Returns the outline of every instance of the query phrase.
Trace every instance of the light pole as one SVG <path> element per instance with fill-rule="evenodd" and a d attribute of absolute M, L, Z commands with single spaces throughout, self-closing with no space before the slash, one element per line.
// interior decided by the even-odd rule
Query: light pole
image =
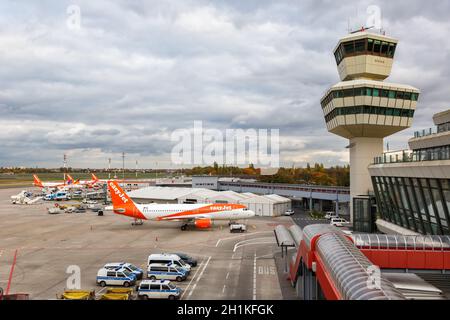
<path fill-rule="evenodd" d="M 138 177 L 138 160 L 136 160 L 136 165 L 135 172 L 136 180 Z"/>
<path fill-rule="evenodd" d="M 125 168 L 125 152 L 122 152 L 122 178 L 123 176 L 122 182 L 122 186 L 126 185 L 124 184 L 125 180 L 125 170 L 124 172 Z"/>
<path fill-rule="evenodd" d="M 108 158 L 108 180 L 112 179 L 111 178 L 111 158 Z"/>

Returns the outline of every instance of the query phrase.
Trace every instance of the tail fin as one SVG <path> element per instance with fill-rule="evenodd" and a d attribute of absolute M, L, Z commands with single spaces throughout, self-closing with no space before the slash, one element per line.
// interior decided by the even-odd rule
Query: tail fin
<path fill-rule="evenodd" d="M 68 185 L 69 184 L 75 184 L 75 181 L 71 175 L 67 174 L 67 176 L 68 180 L 66 181 Z"/>
<path fill-rule="evenodd" d="M 38 176 L 34 174 L 33 176 L 34 180 L 33 184 L 36 186 L 41 187 L 43 187 L 42 181 L 38 178 Z"/>
<path fill-rule="evenodd" d="M 116 181 L 109 180 L 107 184 L 110 193 L 114 211 L 116 213 L 121 214 L 132 217 L 136 219 L 147 219 L 136 206 L 129 196 L 125 192 L 119 185 Z"/>
<path fill-rule="evenodd" d="M 99 181 L 99 180 L 95 174 L 93 173 L 91 173 L 92 179 L 94 181 Z"/>

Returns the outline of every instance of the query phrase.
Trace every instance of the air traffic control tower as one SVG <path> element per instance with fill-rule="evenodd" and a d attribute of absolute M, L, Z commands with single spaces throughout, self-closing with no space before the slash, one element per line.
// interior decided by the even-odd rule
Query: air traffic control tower
<path fill-rule="evenodd" d="M 374 191 L 368 169 L 369 164 L 373 163 L 373 159 L 383 153 L 383 138 L 410 127 L 412 122 L 420 90 L 408 85 L 389 83 L 383 81 L 390 75 L 398 41 L 384 35 L 371 33 L 364 29 L 346 36 L 340 40 L 334 51 L 339 74 L 341 81 L 330 88 L 322 99 L 321 103 L 328 131 L 345 138 L 349 139 L 350 159 L 350 214 L 353 222 L 353 197 L 367 195 Z"/>

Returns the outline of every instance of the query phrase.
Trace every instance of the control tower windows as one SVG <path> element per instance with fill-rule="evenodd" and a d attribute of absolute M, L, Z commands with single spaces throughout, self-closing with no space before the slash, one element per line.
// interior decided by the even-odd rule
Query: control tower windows
<path fill-rule="evenodd" d="M 382 42 L 381 51 L 381 55 L 386 56 L 387 56 L 389 45 L 390 44 L 386 42 Z"/>
<path fill-rule="evenodd" d="M 392 43 L 389 44 L 388 53 L 388 57 L 393 58 L 395 53 L 396 45 Z"/>
<path fill-rule="evenodd" d="M 381 41 L 377 40 L 374 41 L 374 46 L 373 53 L 377 54 L 380 53 L 381 45 Z"/>
<path fill-rule="evenodd" d="M 365 52 L 366 50 L 366 40 L 358 40 L 356 41 L 355 42 L 355 52 L 358 53 Z"/>
<path fill-rule="evenodd" d="M 364 106 L 342 107 L 336 108 L 329 112 L 325 117 L 326 122 L 329 122 L 337 116 L 346 115 L 363 114 L 367 114 L 387 116 L 398 116 L 412 118 L 414 115 L 415 110 L 408 109 L 390 108 L 382 107 L 370 106 L 362 105 Z"/>
<path fill-rule="evenodd" d="M 346 55 L 353 54 L 355 51 L 354 47 L 354 43 L 353 41 L 349 43 L 344 43 L 344 47 L 345 53 Z"/>
<path fill-rule="evenodd" d="M 392 99 L 397 99 L 406 100 L 417 101 L 418 97 L 418 93 L 392 90 L 364 87 L 359 88 L 352 88 L 341 90 L 334 90 L 329 93 L 322 101 L 322 106 L 323 108 L 327 105 L 334 99 L 348 97 L 364 96 L 381 97 Z"/>
<path fill-rule="evenodd" d="M 390 90 L 389 93 L 389 98 L 391 99 L 395 99 L 396 97 L 396 91 Z"/>
<path fill-rule="evenodd" d="M 374 40 L 372 39 L 368 39 L 368 52 L 372 52 L 373 50 L 374 44 Z"/>
<path fill-rule="evenodd" d="M 379 97 L 380 96 L 379 91 L 379 89 L 374 88 L 373 91 L 373 97 Z"/>
<path fill-rule="evenodd" d="M 389 58 L 393 58 L 395 53 L 396 45 L 397 44 L 384 41 L 372 39 L 364 39 L 349 41 L 343 43 L 336 49 L 335 54 L 336 61 L 338 65 L 341 63 L 344 58 L 353 56 L 362 55 L 375 55 Z"/>

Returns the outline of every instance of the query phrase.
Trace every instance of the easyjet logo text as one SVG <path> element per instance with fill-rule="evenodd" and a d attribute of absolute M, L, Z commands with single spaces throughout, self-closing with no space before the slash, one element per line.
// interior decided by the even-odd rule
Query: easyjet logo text
<path fill-rule="evenodd" d="M 125 193 L 121 192 L 114 184 L 113 182 L 110 182 L 110 186 L 113 190 L 116 195 L 121 198 L 121 199 L 123 203 L 127 203 L 128 201 L 129 200 L 125 197 Z"/>

